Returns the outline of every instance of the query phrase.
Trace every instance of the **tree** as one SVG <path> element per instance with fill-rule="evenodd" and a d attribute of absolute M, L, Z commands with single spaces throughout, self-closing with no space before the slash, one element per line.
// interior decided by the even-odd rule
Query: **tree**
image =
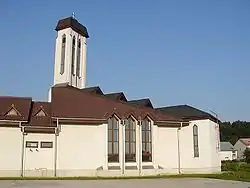
<path fill-rule="evenodd" d="M 244 155 L 247 163 L 249 164 L 250 162 L 250 149 L 247 149 L 244 151 Z"/>
<path fill-rule="evenodd" d="M 221 141 L 228 141 L 232 143 L 234 145 L 240 137 L 241 138 L 250 138 L 250 122 L 242 121 L 236 121 L 234 122 L 222 122 L 220 125 L 220 135 Z"/>

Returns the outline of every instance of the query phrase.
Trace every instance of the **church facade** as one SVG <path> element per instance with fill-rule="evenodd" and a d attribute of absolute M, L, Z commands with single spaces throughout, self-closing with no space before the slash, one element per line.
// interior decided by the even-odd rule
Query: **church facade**
<path fill-rule="evenodd" d="M 24 177 L 31 176 L 41 177 L 94 176 L 136 176 L 166 174 L 197 173 L 216 173 L 221 171 L 221 165 L 219 153 L 219 131 L 218 120 L 210 114 L 193 107 L 185 105 L 158 108 L 154 108 L 149 99 L 128 100 L 123 92 L 104 94 L 99 87 L 86 87 L 86 60 L 88 32 L 86 27 L 81 24 L 72 16 L 58 21 L 56 28 L 57 34 L 55 54 L 54 85 L 49 91 L 49 102 L 34 101 L 30 98 L 7 96 L 0 96 L 0 176 L 20 176 Z"/>

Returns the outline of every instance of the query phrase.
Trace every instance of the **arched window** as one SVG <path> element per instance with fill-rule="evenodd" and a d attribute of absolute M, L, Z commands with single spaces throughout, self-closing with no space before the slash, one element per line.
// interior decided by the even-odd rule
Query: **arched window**
<path fill-rule="evenodd" d="M 193 127 L 193 141 L 194 153 L 194 157 L 199 157 L 199 152 L 198 137 L 198 127 L 199 126 L 195 125 Z"/>
<path fill-rule="evenodd" d="M 61 55 L 61 59 L 60 74 L 62 75 L 64 73 L 65 61 L 66 45 L 66 35 L 63 35 L 62 40 L 62 44 Z"/>
<path fill-rule="evenodd" d="M 108 162 L 119 162 L 119 122 L 114 116 L 110 118 L 109 117 L 108 124 Z"/>
<path fill-rule="evenodd" d="M 152 132 L 151 121 L 147 118 L 142 121 L 141 129 L 142 141 L 142 162 L 152 162 Z"/>
<path fill-rule="evenodd" d="M 75 71 L 74 73 L 75 69 L 75 50 L 76 40 L 74 35 L 72 42 L 72 58 L 71 67 L 71 71 L 72 75 L 75 75 Z"/>
<path fill-rule="evenodd" d="M 125 162 L 136 162 L 136 124 L 132 117 L 130 116 L 126 122 L 125 127 Z"/>
<path fill-rule="evenodd" d="M 81 42 L 80 38 L 78 42 L 77 55 L 77 59 L 76 72 L 76 76 L 80 77 L 80 66 L 81 52 Z"/>

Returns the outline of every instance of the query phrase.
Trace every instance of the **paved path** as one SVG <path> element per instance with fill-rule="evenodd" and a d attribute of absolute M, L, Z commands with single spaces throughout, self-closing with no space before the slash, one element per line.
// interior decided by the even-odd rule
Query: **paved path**
<path fill-rule="evenodd" d="M 250 183 L 243 182 L 227 181 L 221 180 L 199 179 L 147 179 L 141 180 L 84 180 L 69 181 L 67 180 L 43 180 L 39 181 L 35 180 L 25 181 L 27 180 L 20 181 L 16 181 L 4 180 L 0 181 L 0 188 L 85 188 L 83 187 L 90 188 L 167 188 L 165 187 L 174 188 L 195 188 L 193 187 L 202 188 L 250 188 Z"/>

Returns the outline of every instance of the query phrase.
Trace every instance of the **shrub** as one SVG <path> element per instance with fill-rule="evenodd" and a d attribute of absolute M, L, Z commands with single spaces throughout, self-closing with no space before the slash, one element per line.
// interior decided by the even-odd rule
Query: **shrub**
<path fill-rule="evenodd" d="M 248 164 L 250 163 L 250 149 L 246 149 L 244 153 L 245 159 Z"/>
<path fill-rule="evenodd" d="M 250 164 L 248 164 L 240 162 L 224 161 L 222 163 L 222 171 L 234 171 L 232 172 L 239 171 L 250 172 Z"/>

